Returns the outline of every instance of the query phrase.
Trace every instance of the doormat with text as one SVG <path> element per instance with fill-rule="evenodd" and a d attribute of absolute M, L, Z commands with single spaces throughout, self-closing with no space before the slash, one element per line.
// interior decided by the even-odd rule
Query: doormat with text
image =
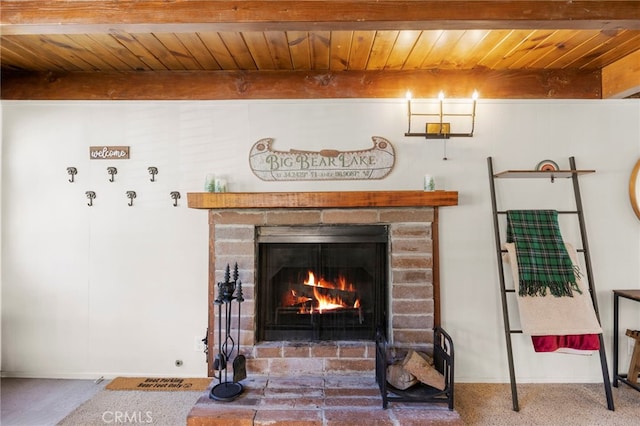
<path fill-rule="evenodd" d="M 106 389 L 122 391 L 132 390 L 139 391 L 203 391 L 207 389 L 212 382 L 212 378 L 166 378 L 144 377 L 117 377 L 106 385 Z"/>

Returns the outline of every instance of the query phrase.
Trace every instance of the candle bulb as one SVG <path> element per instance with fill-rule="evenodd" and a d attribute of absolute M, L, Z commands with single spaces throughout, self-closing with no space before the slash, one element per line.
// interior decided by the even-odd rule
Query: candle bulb
<path fill-rule="evenodd" d="M 411 101 L 412 95 L 410 91 L 407 91 L 405 96 L 406 96 L 407 103 L 408 123 L 408 128 L 407 133 L 411 133 L 411 114 L 412 116 L 411 109 Z"/>
<path fill-rule="evenodd" d="M 438 96 L 440 109 L 439 112 L 439 122 L 440 124 L 439 129 L 439 133 L 442 134 L 443 132 L 443 115 L 444 117 L 443 106 L 444 95 L 443 91 L 440 91 Z"/>
<path fill-rule="evenodd" d="M 472 116 L 473 117 L 475 117 L 476 107 L 477 100 L 479 95 L 478 94 L 477 90 L 474 90 L 472 97 L 473 101 Z"/>

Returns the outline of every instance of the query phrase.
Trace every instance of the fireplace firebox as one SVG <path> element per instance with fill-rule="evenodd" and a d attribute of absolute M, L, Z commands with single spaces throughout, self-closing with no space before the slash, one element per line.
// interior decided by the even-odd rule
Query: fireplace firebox
<path fill-rule="evenodd" d="M 375 340 L 376 329 L 386 329 L 388 241 L 388 225 L 333 225 L 303 226 L 265 226 L 256 228 L 256 236 L 258 260 L 256 294 L 256 337 L 258 341 L 306 341 Z"/>

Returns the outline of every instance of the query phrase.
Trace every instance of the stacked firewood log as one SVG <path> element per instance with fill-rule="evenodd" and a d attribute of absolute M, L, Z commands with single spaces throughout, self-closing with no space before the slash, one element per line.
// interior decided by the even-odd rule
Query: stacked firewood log
<path fill-rule="evenodd" d="M 397 389 L 404 390 L 409 388 L 420 382 L 440 390 L 445 390 L 445 377 L 434 367 L 433 359 L 427 354 L 410 349 L 402 360 L 396 362 L 388 366 L 387 371 L 387 381 Z"/>

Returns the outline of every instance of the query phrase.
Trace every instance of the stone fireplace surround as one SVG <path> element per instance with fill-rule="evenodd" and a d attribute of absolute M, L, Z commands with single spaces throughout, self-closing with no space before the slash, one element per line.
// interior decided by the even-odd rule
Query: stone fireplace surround
<path fill-rule="evenodd" d="M 210 261 L 208 297 L 209 314 L 208 329 L 208 376 L 214 376 L 213 358 L 217 352 L 217 333 L 215 300 L 218 282 L 223 280 L 225 267 L 237 263 L 245 300 L 242 306 L 240 329 L 241 350 L 247 359 L 248 375 L 290 376 L 313 375 L 373 374 L 375 367 L 375 344 L 367 341 L 303 342 L 256 342 L 254 329 L 256 258 L 255 229 L 260 226 L 294 225 L 383 224 L 389 225 L 389 275 L 388 338 L 397 346 L 423 347 L 427 351 L 433 340 L 432 328 L 440 322 L 439 299 L 438 238 L 438 207 L 457 205 L 457 191 L 373 191 L 367 192 L 259 193 L 188 193 L 189 208 L 209 209 L 209 251 Z M 238 336 L 234 325 L 232 335 Z"/>

